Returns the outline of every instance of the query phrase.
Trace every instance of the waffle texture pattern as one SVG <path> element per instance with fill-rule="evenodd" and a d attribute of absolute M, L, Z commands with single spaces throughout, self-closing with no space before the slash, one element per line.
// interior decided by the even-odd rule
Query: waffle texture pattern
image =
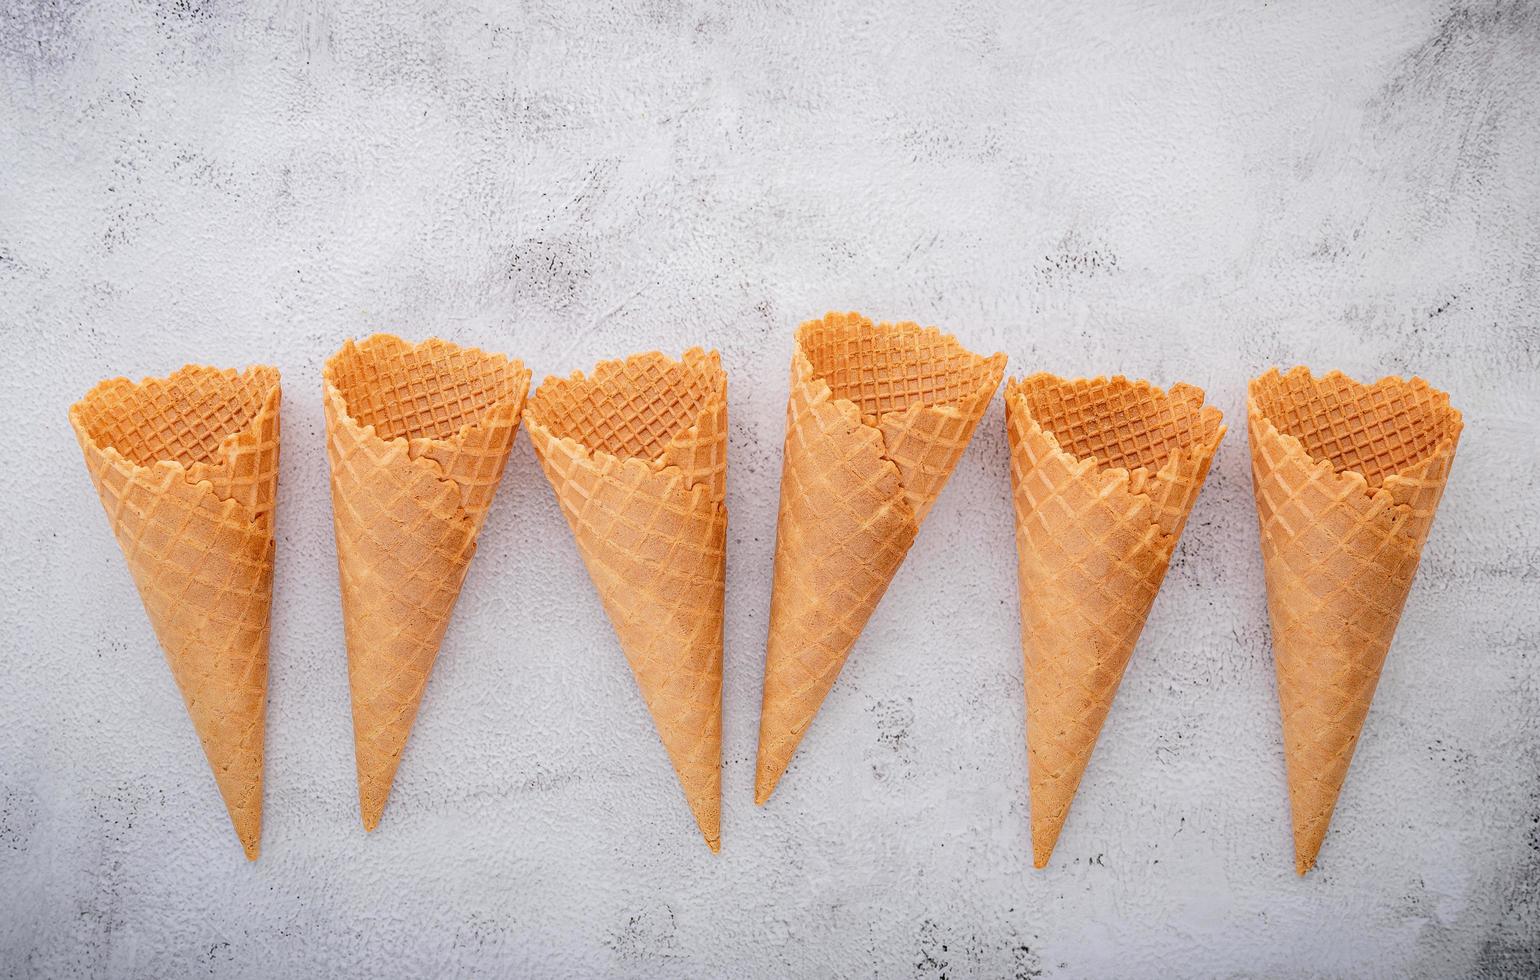
<path fill-rule="evenodd" d="M 727 513 L 725 505 L 727 434 L 726 376 L 717 353 L 693 348 L 676 361 L 655 351 L 597 365 L 591 377 L 547 378 L 532 398 L 526 419 L 532 443 L 622 647 L 703 837 L 714 852 L 720 849 L 720 808 L 722 641 Z"/>
<path fill-rule="evenodd" d="M 1067 380 L 1046 373 L 1007 382 L 1005 400 L 1016 521 L 1034 864 L 1041 869 L 1048 861 L 1176 545 L 1225 430 L 1218 410 L 1205 404 L 1201 389 L 1181 383 L 1167 391 L 1123 377 Z"/>
<path fill-rule="evenodd" d="M 195 727 L 246 856 L 255 860 L 260 848 L 263 776 L 263 747 L 274 548 L 273 523 L 278 468 L 280 390 L 278 370 L 263 365 L 240 372 L 190 365 L 165 378 L 148 378 L 136 384 L 122 377 L 102 382 L 70 409 L 69 416 L 92 478 Z"/>
<path fill-rule="evenodd" d="M 1463 422 L 1447 395 L 1419 379 L 1383 378 L 1370 386 L 1334 372 L 1316 378 L 1303 366 L 1282 373 L 1274 369 L 1249 383 L 1248 416 L 1254 483 L 1278 681 L 1298 874 L 1304 874 L 1314 865 L 1344 781 L 1387 654 L 1448 477 Z"/>
<path fill-rule="evenodd" d="M 757 804 L 768 800 L 868 620 L 909 549 L 922 522 L 967 445 L 1004 372 L 1004 354 L 983 358 L 966 350 L 953 337 L 913 323 L 877 324 L 857 313 L 832 313 L 799 327 L 793 354 L 755 790 Z"/>
<path fill-rule="evenodd" d="M 520 362 L 434 338 L 415 344 L 380 333 L 360 342 L 349 341 L 324 365 L 323 383 L 335 531 L 348 655 L 361 817 L 367 830 L 377 827 L 445 630 L 518 429 L 530 375 Z"/>

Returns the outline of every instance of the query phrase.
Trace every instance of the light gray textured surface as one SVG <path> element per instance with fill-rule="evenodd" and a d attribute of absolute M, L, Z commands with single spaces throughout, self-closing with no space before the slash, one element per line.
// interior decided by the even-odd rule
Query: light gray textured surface
<path fill-rule="evenodd" d="M 1540 11 L 1532 4 L 1155 3 L 743 5 L 355 4 L 0 0 L 0 400 L 12 457 L 0 471 L 5 579 L 0 585 L 0 975 L 527 974 L 545 976 L 1534 976 L 1540 968 L 1540 169 Z M 834 307 L 943 325 L 976 349 L 1008 352 L 1011 372 L 1118 373 L 1203 385 L 1231 424 L 1048 871 L 1031 872 L 1007 455 L 997 399 L 769 807 L 754 809 L 751 790 L 790 337 L 796 322 Z M 520 437 L 378 833 L 359 828 L 318 383 L 321 360 L 345 338 L 379 329 L 444 336 L 520 355 L 542 377 L 641 349 L 717 344 L 730 371 L 731 451 L 723 854 L 702 845 L 547 485 Z M 1305 362 L 1362 376 L 1418 372 L 1451 391 L 1467 422 L 1456 465 L 1317 873 L 1296 879 L 1243 423 L 1244 380 L 1267 365 Z M 66 406 L 102 376 L 162 374 L 188 360 L 283 369 L 284 432 L 262 861 L 245 864 L 65 420 Z"/>

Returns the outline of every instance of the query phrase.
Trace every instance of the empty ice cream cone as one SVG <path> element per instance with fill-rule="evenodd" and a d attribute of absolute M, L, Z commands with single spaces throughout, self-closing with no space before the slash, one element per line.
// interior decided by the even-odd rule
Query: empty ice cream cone
<path fill-rule="evenodd" d="M 713 852 L 719 849 L 723 595 L 725 570 L 726 378 L 717 354 L 695 348 L 676 361 L 656 352 L 598 364 L 591 377 L 548 378 L 531 399 L 526 419 L 531 440 L 623 649 L 701 832 Z"/>
<path fill-rule="evenodd" d="M 1334 810 L 1448 476 L 1463 422 L 1446 395 L 1421 380 L 1387 377 L 1369 386 L 1334 371 L 1317 379 L 1303 366 L 1282 374 L 1272 370 L 1249 383 L 1248 418 L 1254 484 L 1276 664 L 1298 873 L 1302 875 L 1314 865 Z"/>
<path fill-rule="evenodd" d="M 274 549 L 273 524 L 279 449 L 280 373 L 273 367 L 252 367 L 243 372 L 188 365 L 166 378 L 148 378 L 136 384 L 122 377 L 101 382 L 68 412 L 89 471 L 180 690 L 248 860 L 258 857 L 261 832 L 264 724 Z"/>
<path fill-rule="evenodd" d="M 520 362 L 434 338 L 415 344 L 379 333 L 361 342 L 348 341 L 325 365 L 323 378 L 335 532 L 348 655 L 361 816 L 368 831 L 378 824 L 448 622 L 518 428 L 530 375 Z"/>
<path fill-rule="evenodd" d="M 1005 398 L 1018 549 L 1034 864 L 1041 869 L 1048 861 L 1182 530 L 1225 430 L 1218 410 L 1205 404 L 1202 390 L 1180 383 L 1168 391 L 1122 377 L 1070 380 L 1039 374 L 1007 383 Z"/>
<path fill-rule="evenodd" d="M 793 352 L 755 792 L 756 803 L 767 801 L 909 548 L 925 516 L 966 447 L 1002 376 L 1006 356 L 978 357 L 950 336 L 912 323 L 876 324 L 857 313 L 833 313 L 800 326 Z"/>

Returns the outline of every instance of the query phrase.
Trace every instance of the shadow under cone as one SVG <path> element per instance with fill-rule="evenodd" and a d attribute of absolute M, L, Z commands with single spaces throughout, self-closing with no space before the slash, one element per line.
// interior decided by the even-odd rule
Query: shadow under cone
<path fill-rule="evenodd" d="M 793 355 L 755 791 L 756 803 L 766 803 L 914 539 L 920 525 L 968 443 L 1003 374 L 1005 355 L 982 358 L 968 351 L 949 335 L 911 323 L 877 324 L 856 313 L 833 313 L 800 326 Z"/>
<path fill-rule="evenodd" d="M 716 353 L 695 348 L 676 361 L 655 352 L 598 364 L 592 377 L 548 378 L 530 400 L 527 422 L 533 444 L 634 675 L 703 837 L 714 852 L 720 848 L 721 700 L 726 528 L 725 486 L 727 437 L 726 377 Z"/>
<path fill-rule="evenodd" d="M 1122 377 L 1070 380 L 1039 374 L 1007 384 L 1005 397 L 1018 551 L 1034 865 L 1043 868 L 1049 859 L 1183 527 L 1225 431 L 1219 410 L 1204 406 L 1202 390 L 1178 383 L 1168 391 Z"/>
<path fill-rule="evenodd" d="M 325 365 L 323 377 L 334 521 L 348 656 L 361 818 L 367 830 L 377 827 L 444 633 L 517 430 L 530 375 L 518 361 L 432 338 L 415 345 L 382 333 L 357 343 L 350 340 Z"/>
<path fill-rule="evenodd" d="M 163 379 L 147 379 L 137 384 L 120 377 L 98 384 L 68 413 L 87 466 L 184 700 L 248 860 L 260 852 L 264 724 L 274 550 L 273 519 L 278 469 L 280 390 L 278 370 L 262 365 L 242 373 L 190 365 Z"/>
<path fill-rule="evenodd" d="M 1307 368 L 1297 367 L 1282 375 L 1274 368 L 1249 385 L 1248 425 L 1291 802 L 1297 872 L 1302 875 L 1313 866 L 1331 819 L 1447 478 L 1463 423 L 1447 396 L 1420 379 L 1385 378 L 1369 386 L 1334 371 L 1317 379 Z"/>

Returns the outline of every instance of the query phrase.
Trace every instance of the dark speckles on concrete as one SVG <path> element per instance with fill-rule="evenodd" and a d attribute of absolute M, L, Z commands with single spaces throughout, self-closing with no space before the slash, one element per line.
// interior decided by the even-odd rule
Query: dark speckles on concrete
<path fill-rule="evenodd" d="M 1527 790 L 1519 800 L 1520 818 L 1516 829 L 1524 844 L 1496 880 L 1496 890 L 1500 908 L 1481 945 L 1473 971 L 1474 976 L 1499 978 L 1540 976 L 1540 683 L 1532 672 L 1520 681 L 1519 689 L 1525 701 L 1520 730 L 1535 738 L 1523 742 L 1513 763 L 1527 772 Z"/>
<path fill-rule="evenodd" d="M 1540 19 L 1533 4 L 1518 0 L 1497 0 L 1489 3 L 1457 4 L 1447 14 L 1428 38 L 1403 57 L 1397 69 L 1381 90 L 1379 102 L 1387 107 L 1426 96 L 1426 88 L 1464 79 L 1458 61 L 1463 57 L 1481 57 L 1490 52 L 1494 41 L 1511 37 L 1530 46 L 1540 44 Z"/>
<path fill-rule="evenodd" d="M 1106 246 L 1094 244 L 1078 232 L 1071 230 L 1061 237 L 1053 250 L 1041 256 L 1035 264 L 1036 274 L 1046 283 L 1060 283 L 1080 278 L 1089 278 L 1113 274 L 1117 271 L 1119 262 L 1118 256 Z"/>
<path fill-rule="evenodd" d="M 593 245 L 568 238 L 541 239 L 524 240 L 513 248 L 507 264 L 507 277 L 517 296 L 523 303 L 533 303 L 552 310 L 562 310 L 570 307 L 591 276 L 588 260 Z"/>
<path fill-rule="evenodd" d="M 1532 821 L 1529 833 L 1530 851 L 1513 865 L 1500 890 L 1501 911 L 1480 946 L 1473 969 L 1473 976 L 1499 978 L 1529 978 L 1540 976 L 1540 846 L 1535 845 L 1540 826 L 1540 777 L 1536 777 L 1529 805 Z M 1540 757 L 1530 761 L 1540 767 Z"/>
<path fill-rule="evenodd" d="M 0 785 L 0 848 L 19 854 L 30 846 L 39 827 L 42 816 L 40 804 L 35 794 L 20 787 Z"/>
<path fill-rule="evenodd" d="M 905 780 L 913 777 L 916 748 L 912 742 L 912 729 L 915 723 L 913 698 L 869 699 L 867 708 L 874 730 L 875 746 L 866 752 L 866 759 L 873 775 L 879 782 L 891 780 Z"/>
<path fill-rule="evenodd" d="M 221 5 L 215 0 L 163 0 L 159 9 L 169 18 L 185 21 L 194 21 L 210 17 L 215 9 Z"/>
<path fill-rule="evenodd" d="M 605 944 L 620 962 L 632 968 L 653 964 L 675 958 L 679 955 L 676 918 L 671 906 L 661 905 L 625 915 L 623 922 L 609 932 Z"/>
<path fill-rule="evenodd" d="M 1013 929 L 1008 930 L 1002 943 L 967 928 L 944 924 L 935 919 L 927 918 L 920 923 L 915 938 L 915 951 L 910 975 L 920 978 L 1008 977 L 1014 980 L 1028 980 L 1054 975 L 1044 965 L 1038 952 Z"/>
<path fill-rule="evenodd" d="M 76 32 L 77 20 L 88 4 L 86 0 L 7 0 L 0 8 L 0 49 L 7 67 L 19 68 L 29 82 L 34 83 L 63 67 L 80 51 L 81 41 Z"/>

